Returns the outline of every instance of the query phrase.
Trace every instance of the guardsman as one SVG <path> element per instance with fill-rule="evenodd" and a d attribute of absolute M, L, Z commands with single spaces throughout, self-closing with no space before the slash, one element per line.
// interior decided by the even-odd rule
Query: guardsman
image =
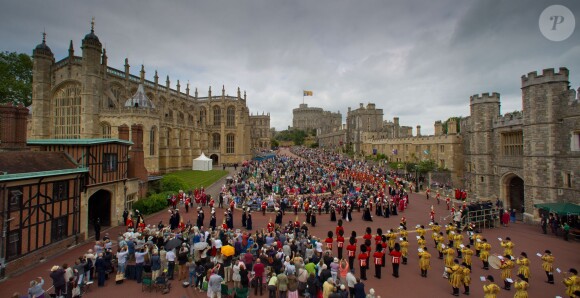
<path fill-rule="evenodd" d="M 530 273 L 530 269 L 529 268 L 530 262 L 525 252 L 520 253 L 520 257 L 516 260 L 516 264 L 519 265 L 518 272 L 518 277 L 527 282 L 529 282 Z"/>
<path fill-rule="evenodd" d="M 326 249 L 332 251 L 334 239 L 333 241 L 333 233 L 332 231 L 328 231 L 327 236 L 329 236 L 325 239 Z"/>
<path fill-rule="evenodd" d="M 542 267 L 546 273 L 548 279 L 547 283 L 554 284 L 553 267 L 553 263 L 555 259 L 556 258 L 552 255 L 550 250 L 545 250 L 545 254 L 541 256 L 542 262 L 543 260 Z"/>
<path fill-rule="evenodd" d="M 345 240 L 343 236 L 344 231 L 343 229 L 338 231 L 336 239 L 337 243 L 338 255 L 339 260 L 342 260 L 343 255 L 343 251 L 344 245 Z"/>
<path fill-rule="evenodd" d="M 486 279 L 488 283 L 483 286 L 484 296 L 484 298 L 496 298 L 497 294 L 501 291 L 500 287 L 495 284 L 493 276 L 489 275 L 488 275 Z"/>
<path fill-rule="evenodd" d="M 514 245 L 510 238 L 511 237 L 506 237 L 505 240 L 502 240 L 500 245 L 504 248 L 504 255 L 512 255 Z"/>
<path fill-rule="evenodd" d="M 423 277 L 427 277 L 427 272 L 430 268 L 430 260 L 431 256 L 428 251 L 426 247 L 425 248 L 419 249 L 419 254 L 418 254 L 420 259 L 419 262 L 419 266 L 421 270 L 421 276 Z"/>
<path fill-rule="evenodd" d="M 299 202 L 300 201 L 296 198 L 294 201 L 293 206 L 295 214 L 296 215 L 298 214 Z"/>
<path fill-rule="evenodd" d="M 267 207 L 267 203 L 266 200 L 262 200 L 261 204 L 261 208 L 264 216 L 265 216 Z"/>
<path fill-rule="evenodd" d="M 349 241 L 349 245 L 347 245 L 346 249 L 349 262 L 349 268 L 354 269 L 354 261 L 356 252 L 356 248 L 355 239 L 351 238 Z"/>
<path fill-rule="evenodd" d="M 511 255 L 505 255 L 502 260 L 500 267 L 501 271 L 501 276 L 504 281 L 504 289 L 508 291 L 511 289 L 511 282 L 513 282 L 512 277 L 512 270 L 514 266 L 514 264 L 512 260 L 511 259 Z"/>
<path fill-rule="evenodd" d="M 382 247 L 377 247 L 377 249 L 373 255 L 374 259 L 375 269 L 375 277 L 379 279 L 381 279 L 381 269 L 383 266 L 383 258 L 384 254 L 382 250 Z"/>
<path fill-rule="evenodd" d="M 366 275 L 366 270 L 368 265 L 367 262 L 368 258 L 368 254 L 366 252 L 366 247 L 364 244 L 360 246 L 361 252 L 358 256 L 359 263 L 361 272 L 360 277 L 361 280 L 367 280 Z"/>
<path fill-rule="evenodd" d="M 271 216 L 267 225 L 267 229 L 268 233 L 272 233 L 274 230 L 275 226 L 273 222 L 272 223 L 272 219 Z"/>
<path fill-rule="evenodd" d="M 447 264 L 445 270 L 449 277 L 449 282 L 452 287 L 453 290 L 452 295 L 457 296 L 459 296 L 459 287 L 461 286 L 462 282 L 462 271 L 461 267 L 458 263 L 458 259 L 454 259 L 449 267 Z"/>

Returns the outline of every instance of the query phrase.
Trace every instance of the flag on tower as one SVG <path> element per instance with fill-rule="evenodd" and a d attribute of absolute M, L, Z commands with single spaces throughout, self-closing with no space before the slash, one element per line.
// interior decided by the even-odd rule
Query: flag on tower
<path fill-rule="evenodd" d="M 313 96 L 313 91 L 309 91 L 305 90 L 303 92 L 303 96 Z"/>

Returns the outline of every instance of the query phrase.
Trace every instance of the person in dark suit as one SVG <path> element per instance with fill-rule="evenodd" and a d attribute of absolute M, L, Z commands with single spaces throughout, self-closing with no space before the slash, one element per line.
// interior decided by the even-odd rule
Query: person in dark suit
<path fill-rule="evenodd" d="M 95 236 L 95 240 L 98 241 L 100 240 L 100 236 L 101 226 L 100 218 L 97 217 L 95 220 L 94 225 Z"/>
<path fill-rule="evenodd" d="M 95 262 L 95 270 L 97 274 L 98 278 L 98 287 L 102 287 L 105 285 L 105 281 L 106 269 L 107 266 L 102 253 L 99 253 L 99 254 Z"/>
<path fill-rule="evenodd" d="M 357 278 L 357 282 L 354 287 L 354 298 L 364 298 L 366 297 L 366 293 L 364 287 L 364 285 L 359 278 Z"/>

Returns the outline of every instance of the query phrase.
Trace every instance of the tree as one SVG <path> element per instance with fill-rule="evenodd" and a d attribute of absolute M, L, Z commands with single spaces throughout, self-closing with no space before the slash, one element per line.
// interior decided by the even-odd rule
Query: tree
<path fill-rule="evenodd" d="M 10 52 L 0 52 L 0 103 L 5 103 L 9 102 L 16 103 L 21 103 L 28 107 L 32 101 L 32 70 L 33 64 L 32 59 L 29 55 L 22 53 Z"/>
<path fill-rule="evenodd" d="M 437 164 L 434 160 L 430 159 L 426 160 L 424 160 L 419 162 L 418 167 L 419 165 L 419 170 L 421 173 L 425 173 L 430 172 L 436 169 L 437 168 Z"/>

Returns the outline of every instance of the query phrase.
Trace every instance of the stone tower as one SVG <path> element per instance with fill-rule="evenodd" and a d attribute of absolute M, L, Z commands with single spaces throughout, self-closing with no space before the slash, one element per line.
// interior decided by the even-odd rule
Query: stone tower
<path fill-rule="evenodd" d="M 100 88 L 102 82 L 101 75 L 101 64 L 102 45 L 98 38 L 94 33 L 94 20 L 92 21 L 90 33 L 86 35 L 82 41 L 82 64 L 81 81 L 83 87 L 81 91 L 81 104 L 82 106 L 81 113 L 80 134 L 81 138 L 97 138 L 98 126 L 99 99 L 101 91 Z"/>
<path fill-rule="evenodd" d="M 467 158 L 475 169 L 476 176 L 472 178 L 472 190 L 480 196 L 480 199 L 490 198 L 495 194 L 496 184 L 493 173 L 494 156 L 493 127 L 493 120 L 497 118 L 500 114 L 500 94 L 495 92 L 491 94 L 485 92 L 481 95 L 474 95 L 470 97 L 470 122 L 469 140 L 472 145 L 470 154 Z M 455 128 L 455 122 L 449 124 Z"/>
<path fill-rule="evenodd" d="M 50 130 L 51 126 L 50 119 L 51 106 L 50 100 L 51 96 L 50 95 L 52 86 L 51 75 L 55 60 L 53 53 L 46 43 L 46 35 L 44 32 L 42 43 L 37 46 L 33 51 L 33 76 L 32 83 L 33 87 L 32 108 L 35 117 L 32 117 L 32 138 L 37 139 L 45 139 L 50 137 Z"/>
<path fill-rule="evenodd" d="M 524 138 L 523 149 L 524 158 L 523 169 L 525 186 L 526 202 L 525 206 L 526 210 L 533 210 L 532 203 L 540 201 L 544 201 L 548 198 L 557 198 L 564 193 L 558 194 L 558 188 L 561 184 L 561 170 L 567 166 L 558 164 L 558 158 L 570 150 L 563 142 L 559 142 L 560 135 L 568 136 L 568 131 L 560 132 L 562 120 L 565 116 L 569 100 L 575 91 L 569 89 L 569 70 L 561 67 L 557 73 L 552 69 L 545 69 L 540 76 L 535 71 L 521 77 L 523 106 L 524 113 L 523 118 L 523 134 Z"/>

